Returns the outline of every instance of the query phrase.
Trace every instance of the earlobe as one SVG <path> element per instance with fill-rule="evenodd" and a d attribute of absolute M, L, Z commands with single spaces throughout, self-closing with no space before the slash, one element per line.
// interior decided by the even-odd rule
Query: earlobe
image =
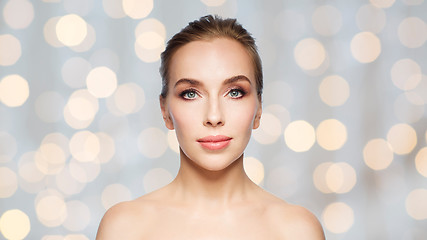
<path fill-rule="evenodd" d="M 161 96 L 159 97 L 161 110 L 164 122 L 165 122 L 165 125 L 169 130 L 173 130 L 174 129 L 173 122 L 170 116 L 169 112 L 167 108 L 166 100 Z"/>

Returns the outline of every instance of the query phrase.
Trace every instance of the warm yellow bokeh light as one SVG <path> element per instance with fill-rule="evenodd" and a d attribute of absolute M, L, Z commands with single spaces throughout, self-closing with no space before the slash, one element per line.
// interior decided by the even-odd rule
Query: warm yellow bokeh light
<path fill-rule="evenodd" d="M 44 38 L 46 42 L 50 45 L 54 47 L 62 47 L 64 46 L 59 40 L 56 33 L 56 25 L 59 20 L 62 17 L 52 17 L 54 18 L 50 18 L 45 24 L 43 30 Z"/>
<path fill-rule="evenodd" d="M 263 182 L 265 173 L 264 172 L 264 166 L 261 161 L 253 157 L 245 157 L 244 160 L 244 169 L 246 173 L 251 180 L 258 185 L 259 185 Z"/>
<path fill-rule="evenodd" d="M 11 209 L 4 212 L 0 218 L 0 231 L 6 239 L 11 240 L 25 239 L 31 229 L 31 223 L 29 218 L 26 213 L 18 209 Z"/>
<path fill-rule="evenodd" d="M 87 183 L 91 182 L 96 179 L 99 175 L 101 169 L 99 161 L 97 160 L 90 162 L 81 162 L 75 159 L 71 159 L 69 165 L 69 170 L 72 177 L 76 180 L 81 183 Z"/>
<path fill-rule="evenodd" d="M 173 176 L 170 172 L 163 168 L 152 168 L 144 175 L 143 180 L 143 184 L 145 192 L 148 193 L 156 190 L 166 185 L 172 181 L 173 180 Z"/>
<path fill-rule="evenodd" d="M 124 13 L 123 7 L 122 0 L 104 0 L 102 1 L 103 5 L 103 8 L 106 14 L 110 17 L 116 19 L 122 18 L 126 16 L 125 11 Z"/>
<path fill-rule="evenodd" d="M 111 111 L 114 113 L 118 111 L 120 116 L 121 115 L 135 113 L 141 109 L 145 103 L 145 95 L 144 91 L 138 84 L 134 83 L 126 83 L 118 86 L 117 90 L 113 93 L 112 103 L 108 101 L 107 104 L 110 103 L 108 106 L 110 111 L 114 109 L 116 111 Z"/>
<path fill-rule="evenodd" d="M 26 79 L 16 74 L 12 74 L 14 75 L 9 75 L 3 78 L 0 82 L 0 101 L 4 104 L 9 107 L 18 107 L 24 104 L 27 100 L 30 92 L 28 83 Z"/>
<path fill-rule="evenodd" d="M 96 98 L 90 93 L 85 89 L 75 91 L 70 97 L 65 107 L 63 112 L 66 123 L 70 126 L 76 129 L 80 129 L 85 128 L 91 124 L 95 116 L 98 111 L 99 107 L 98 99 Z"/>
<path fill-rule="evenodd" d="M 316 167 L 313 173 L 313 182 L 316 188 L 323 193 L 331 193 L 332 191 L 327 184 L 326 179 L 326 174 L 330 166 L 334 165 L 333 164 L 332 162 L 323 162 Z"/>
<path fill-rule="evenodd" d="M 222 5 L 227 1 L 225 0 L 199 0 L 207 6 L 210 7 L 217 7 Z"/>
<path fill-rule="evenodd" d="M 419 64 L 413 60 L 408 58 L 407 58 L 396 61 L 393 65 L 390 72 L 392 81 L 395 86 L 403 90 L 410 90 L 415 88 L 419 83 L 422 79 L 422 73 L 421 68 Z"/>
<path fill-rule="evenodd" d="M 352 190 L 356 183 L 357 179 L 356 173 L 353 167 L 347 163 L 343 162 L 334 163 L 328 167 L 325 176 L 325 180 L 328 187 L 332 192 L 338 193 L 343 194 L 341 193 L 346 193 Z"/>
<path fill-rule="evenodd" d="M 139 150 L 145 157 L 150 158 L 158 158 L 164 154 L 168 147 L 167 138 L 166 134 L 160 129 L 158 128 L 147 128 L 140 133 L 138 137 L 138 148 Z"/>
<path fill-rule="evenodd" d="M 347 140 L 347 130 L 345 125 L 339 121 L 335 119 L 328 119 L 321 122 L 318 126 L 316 130 L 316 138 L 319 145 L 323 148 L 327 150 L 332 151 L 340 149 L 344 145 Z"/>
<path fill-rule="evenodd" d="M 407 213 L 413 218 L 417 220 L 426 220 L 427 218 L 427 189 L 420 188 L 414 190 L 410 192 L 406 199 L 406 200 L 405 204 Z"/>
<path fill-rule="evenodd" d="M 398 29 L 398 36 L 400 41 L 405 47 L 412 48 L 417 48 L 423 46 L 424 44 L 427 40 L 427 26 L 425 22 L 421 19 L 417 17 L 410 17 L 406 18 L 399 24 Z"/>
<path fill-rule="evenodd" d="M 31 2 L 26 0 L 13 0 L 7 2 L 3 9 L 3 17 L 5 21 L 11 28 L 16 29 L 22 29 L 26 28 L 30 25 L 34 18 L 34 8 Z"/>
<path fill-rule="evenodd" d="M 417 143 L 417 137 L 416 132 L 413 128 L 413 127 L 407 124 L 401 123 L 402 124 L 397 124 L 392 127 L 388 132 L 387 136 L 387 140 L 390 144 L 394 153 L 401 155 L 407 154 L 411 152 L 415 147 Z"/>
<path fill-rule="evenodd" d="M 116 153 L 115 140 L 113 137 L 108 134 L 104 132 L 99 132 L 95 134 L 98 138 L 100 145 L 100 151 L 98 155 L 98 159 L 101 163 L 105 163 L 110 161 Z"/>
<path fill-rule="evenodd" d="M 391 163 L 394 157 L 394 154 L 391 146 L 386 140 L 379 138 L 375 139 L 373 139 L 368 142 L 365 146 L 363 150 L 363 155 L 365 164 L 369 167 L 374 170 L 381 170 L 387 168 Z"/>
<path fill-rule="evenodd" d="M 427 178 L 427 147 L 422 147 L 424 148 L 420 149 L 415 158 L 415 163 L 417 171 L 422 175 Z"/>
<path fill-rule="evenodd" d="M 277 141 L 277 140 L 280 136 L 282 131 L 282 127 L 280 121 L 277 117 L 270 113 L 263 113 L 260 124 L 259 128 L 254 131 L 253 134 L 254 139 L 258 142 L 262 144 L 271 144 Z"/>
<path fill-rule="evenodd" d="M 162 53 L 165 48 L 165 42 L 164 44 L 165 39 L 159 33 L 155 32 L 144 32 L 137 36 L 134 48 L 138 58 L 147 63 L 158 61 L 160 58 L 161 51 Z"/>
<path fill-rule="evenodd" d="M 128 17 L 135 19 L 140 19 L 145 17 L 149 15 L 153 8 L 153 0 L 122 0 L 122 4 L 123 10 Z"/>
<path fill-rule="evenodd" d="M 362 32 L 357 34 L 352 38 L 351 45 L 351 52 L 353 57 L 358 61 L 362 63 L 369 63 L 374 61 L 377 59 L 381 52 L 381 43 L 379 39 L 374 33 L 370 32 Z"/>
<path fill-rule="evenodd" d="M 74 14 L 70 14 L 62 17 L 57 21 L 56 26 L 56 34 L 59 41 L 66 46 L 72 47 L 81 44 L 86 37 L 88 32 L 87 27 L 87 22 L 78 15 Z"/>
<path fill-rule="evenodd" d="M 298 65 L 304 70 L 314 70 L 320 67 L 326 58 L 326 51 L 322 43 L 317 40 L 313 38 L 307 38 L 298 42 L 294 50 L 294 57 Z"/>
<path fill-rule="evenodd" d="M 89 24 L 87 24 L 87 32 L 86 36 L 83 41 L 79 44 L 75 46 L 72 46 L 70 47 L 73 51 L 78 52 L 85 52 L 91 49 L 94 44 L 95 44 L 96 40 L 96 33 L 94 27 Z"/>
<path fill-rule="evenodd" d="M 88 75 L 86 79 L 86 83 L 88 91 L 94 96 L 98 98 L 105 98 L 113 94 L 117 87 L 117 78 L 116 73 L 107 67 L 101 66 L 102 67 L 97 67 L 91 70 Z"/>
<path fill-rule="evenodd" d="M 350 95 L 350 88 L 346 80 L 340 76 L 336 75 L 332 75 L 324 78 L 319 86 L 319 94 L 322 101 L 328 105 L 333 107 L 342 105 L 346 102 Z"/>
<path fill-rule="evenodd" d="M 18 163 L 19 172 L 19 176 L 25 181 L 29 183 L 36 183 L 41 181 L 46 175 L 38 169 L 38 168 L 34 160 L 35 160 L 35 152 L 27 152 L 22 155 Z"/>
<path fill-rule="evenodd" d="M 35 162 L 38 169 L 43 173 L 49 175 L 53 175 L 57 174 L 64 168 L 66 160 L 66 154 L 62 148 L 58 145 L 54 143 L 45 143 L 40 146 L 39 150 L 35 153 Z"/>
<path fill-rule="evenodd" d="M 363 31 L 378 33 L 382 31 L 386 23 L 386 15 L 383 9 L 374 6 L 370 4 L 366 4 L 366 5 L 361 6 L 357 12 L 356 19 L 357 24 L 360 30 Z"/>
<path fill-rule="evenodd" d="M 89 131 L 81 131 L 74 134 L 70 140 L 69 144 L 69 148 L 72 156 L 77 160 L 81 162 L 90 162 L 96 160 L 100 151 L 100 143 L 98 137 L 93 133 Z"/>
<path fill-rule="evenodd" d="M 135 35 L 136 39 L 142 34 L 149 32 L 153 32 L 158 34 L 162 39 L 165 39 L 167 37 L 166 34 L 166 29 L 163 23 L 158 20 L 154 18 L 150 18 L 142 21 L 136 26 L 135 31 Z"/>
<path fill-rule="evenodd" d="M 354 222 L 354 212 L 352 208 L 346 204 L 342 202 L 335 202 L 328 205 L 324 210 L 322 214 L 322 218 L 324 226 L 326 229 L 333 233 L 344 233 L 348 231 L 352 226 Z"/>
<path fill-rule="evenodd" d="M 314 12 L 312 16 L 312 24 L 316 32 L 322 35 L 326 36 L 330 36 L 335 34 L 341 29 L 342 25 L 342 15 L 340 11 L 335 7 L 332 5 L 322 5 L 324 6 L 319 6 Z"/>
<path fill-rule="evenodd" d="M 101 195 L 101 201 L 104 208 L 104 209 L 108 209 L 114 205 L 120 202 L 124 201 L 128 201 L 132 199 L 132 195 L 130 190 L 125 186 L 121 184 L 115 183 L 117 184 L 112 184 L 105 187 Z"/>
<path fill-rule="evenodd" d="M 298 120 L 290 123 L 286 128 L 284 132 L 284 138 L 286 143 L 289 148 L 296 152 L 303 152 L 307 151 L 312 147 L 315 142 L 315 131 L 312 125 L 307 122 L 303 120 Z"/>
<path fill-rule="evenodd" d="M 36 212 L 38 218 L 42 224 L 48 227 L 55 227 L 59 226 L 63 223 L 66 218 L 67 214 L 67 210 L 66 205 L 63 198 L 55 195 L 48 195 L 36 200 Z"/>
<path fill-rule="evenodd" d="M 392 6 L 395 2 L 395 0 L 370 0 L 370 3 L 376 7 L 381 8 L 388 8 Z"/>
<path fill-rule="evenodd" d="M 0 199 L 3 198 L 8 198 L 12 196 L 16 191 L 18 187 L 17 177 L 15 172 L 10 169 L 6 167 L 0 167 Z"/>
<path fill-rule="evenodd" d="M 20 41 L 15 37 L 13 35 L 7 34 L 3 34 L 5 35 L 0 35 L 0 66 L 10 66 L 14 64 L 18 61 L 22 54 L 21 45 Z"/>

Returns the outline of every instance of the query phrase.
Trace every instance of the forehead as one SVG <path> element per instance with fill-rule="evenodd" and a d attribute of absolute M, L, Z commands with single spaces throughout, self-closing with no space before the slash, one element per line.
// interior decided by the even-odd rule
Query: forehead
<path fill-rule="evenodd" d="M 247 76 L 252 81 L 254 81 L 254 66 L 251 56 L 242 44 L 235 40 L 224 38 L 217 38 L 209 41 L 194 41 L 187 44 L 178 49 L 173 56 L 169 68 L 170 72 L 170 81 L 175 82 L 182 78 L 190 78 L 204 80 L 223 80 L 232 76 L 243 75 Z"/>

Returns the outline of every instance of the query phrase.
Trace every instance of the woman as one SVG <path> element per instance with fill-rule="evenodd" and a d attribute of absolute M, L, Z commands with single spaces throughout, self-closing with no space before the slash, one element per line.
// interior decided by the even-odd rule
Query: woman
<path fill-rule="evenodd" d="M 162 54 L 161 73 L 163 80 L 163 88 L 160 97 L 160 104 L 165 124 L 168 129 L 175 129 L 180 148 L 180 169 L 175 179 L 166 186 L 132 201 L 120 203 L 108 210 L 101 222 L 96 239 L 166 239 L 259 239 L 324 239 L 323 231 L 317 219 L 308 211 L 301 207 L 289 204 L 265 191 L 249 179 L 244 170 L 243 163 L 243 152 L 249 141 L 252 130 L 259 126 L 261 115 L 262 73 L 261 64 L 254 40 L 246 30 L 233 19 L 222 19 L 218 17 L 207 16 L 191 23 L 172 38 Z"/>

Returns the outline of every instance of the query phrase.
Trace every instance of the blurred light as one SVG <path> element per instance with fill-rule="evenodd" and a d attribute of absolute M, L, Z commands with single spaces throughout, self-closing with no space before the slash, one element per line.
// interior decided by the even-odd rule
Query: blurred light
<path fill-rule="evenodd" d="M 294 56 L 297 64 L 304 70 L 313 70 L 319 68 L 325 60 L 326 56 L 326 52 L 324 47 L 322 43 L 317 40 L 313 38 L 307 38 L 298 42 L 294 50 Z"/>
<path fill-rule="evenodd" d="M 85 52 L 91 49 L 94 44 L 95 44 L 96 40 L 96 33 L 94 28 L 89 24 L 87 24 L 87 33 L 83 41 L 79 44 L 75 46 L 71 46 L 70 48 L 74 51 L 79 52 Z"/>
<path fill-rule="evenodd" d="M 390 165 L 392 161 L 394 156 L 393 151 L 391 146 L 387 141 L 383 139 L 377 138 L 378 139 L 373 139 L 368 142 L 365 146 L 363 150 L 363 155 L 365 164 L 369 167 L 374 170 L 381 170 L 386 168 Z"/>
<path fill-rule="evenodd" d="M 40 199 L 36 200 L 36 210 L 37 216 L 40 222 L 44 225 L 48 227 L 55 227 L 59 226 L 63 223 L 66 218 L 67 214 L 67 210 L 66 205 L 63 198 L 55 195 L 49 195 L 45 196 L 42 196 Z"/>
<path fill-rule="evenodd" d="M 325 180 L 328 187 L 331 191 L 336 193 L 340 193 L 340 194 L 349 192 L 355 185 L 357 181 L 356 173 L 353 167 L 347 163 L 343 162 L 334 163 L 329 166 L 326 172 L 325 176 Z"/>
<path fill-rule="evenodd" d="M 103 8 L 106 14 L 110 17 L 116 19 L 122 18 L 126 16 L 126 15 L 123 9 L 122 0 L 104 0 L 102 1 L 103 5 Z"/>
<path fill-rule="evenodd" d="M 423 4 L 424 0 L 403 0 L 404 3 L 408 5 L 415 6 L 415 5 L 419 5 Z"/>
<path fill-rule="evenodd" d="M 66 46 L 70 47 L 75 46 L 81 44 L 84 39 L 86 38 L 87 34 L 87 24 L 84 19 L 79 16 L 75 14 L 69 14 L 62 17 L 57 21 L 56 26 L 56 34 L 59 41 Z"/>
<path fill-rule="evenodd" d="M 98 98 L 105 98 L 113 94 L 117 87 L 117 80 L 116 73 L 107 67 L 101 66 L 102 67 L 97 67 L 91 70 L 86 78 L 86 82 L 88 90 L 92 95 Z"/>
<path fill-rule="evenodd" d="M 419 97 L 413 96 L 417 94 L 415 93 L 409 94 L 405 92 L 405 93 L 400 94 L 395 100 L 394 105 L 394 112 L 396 117 L 402 122 L 410 123 L 414 123 L 418 121 L 423 117 L 424 111 L 424 104 L 423 100 Z M 414 104 L 414 102 L 416 103 L 418 104 Z M 407 97 L 409 96 L 410 98 Z M 409 100 L 411 99 L 412 101 Z"/>
<path fill-rule="evenodd" d="M 80 131 L 75 133 L 70 140 L 69 144 L 69 148 L 72 155 L 75 159 L 81 162 L 90 162 L 95 160 L 100 152 L 100 143 L 98 137 L 93 133 L 89 131 Z"/>
<path fill-rule="evenodd" d="M 379 8 L 376 7 L 370 4 L 365 5 L 361 6 L 357 12 L 356 19 L 357 26 L 358 26 L 360 30 L 369 32 L 378 33 L 382 31 L 386 23 L 386 15 L 383 9 Z"/>
<path fill-rule="evenodd" d="M 225 0 L 202 0 L 200 1 L 206 5 L 206 6 L 211 7 L 217 7 L 222 5 L 227 1 Z"/>
<path fill-rule="evenodd" d="M 55 132 L 53 133 L 52 133 L 45 135 L 42 141 L 41 145 L 51 143 L 53 143 L 59 146 L 63 151 L 65 155 L 65 158 L 68 158 L 70 154 L 69 151 L 68 147 L 69 143 L 69 139 L 66 136 L 59 132 Z"/>
<path fill-rule="evenodd" d="M 298 120 L 290 123 L 286 128 L 284 132 L 284 138 L 286 143 L 289 148 L 296 152 L 303 152 L 307 151 L 312 147 L 315 142 L 315 131 L 312 125 L 307 122 L 303 120 Z"/>
<path fill-rule="evenodd" d="M 302 37 L 306 31 L 307 26 L 306 28 L 305 16 L 301 13 L 292 10 L 286 9 L 287 10 L 282 10 L 279 14 L 276 19 L 277 27 L 279 28 L 278 31 L 281 38 L 285 40 L 292 41 L 296 40 Z"/>
<path fill-rule="evenodd" d="M 86 183 L 91 182 L 96 179 L 99 175 L 101 170 L 99 161 L 87 162 L 80 162 L 74 159 L 71 159 L 69 165 L 70 174 L 71 174 L 74 179 L 81 183 Z"/>
<path fill-rule="evenodd" d="M 288 108 L 292 105 L 294 97 L 293 89 L 292 88 L 289 84 L 284 81 L 271 81 L 267 82 L 266 81 L 266 85 L 263 91 L 263 104 L 269 105 L 274 104 L 278 104 L 283 105 Z"/>
<path fill-rule="evenodd" d="M 400 155 L 408 154 L 409 153 L 413 150 L 417 143 L 417 136 L 415 131 L 410 125 L 401 123 L 402 124 L 397 124 L 392 127 L 388 132 L 387 137 L 387 141 L 391 144 L 393 152 Z"/>
<path fill-rule="evenodd" d="M 331 162 L 323 162 L 316 167 L 313 173 L 313 181 L 314 185 L 317 189 L 323 193 L 332 193 L 332 191 L 329 187 L 326 181 L 326 175 L 329 169 L 329 167 L 333 165 L 333 163 Z"/>
<path fill-rule="evenodd" d="M 326 36 L 331 36 L 335 34 L 341 29 L 342 25 L 342 16 L 340 11 L 335 7 L 331 5 L 325 5 L 317 7 L 312 16 L 312 24 L 314 28 L 315 31 L 320 34 Z"/>
<path fill-rule="evenodd" d="M 51 18 L 45 23 L 43 31 L 44 37 L 46 42 L 52 46 L 55 47 L 62 47 L 64 46 L 59 40 L 56 33 L 56 27 L 57 23 L 61 17 L 54 17 L 52 18 Z"/>
<path fill-rule="evenodd" d="M 100 151 L 98 155 L 98 160 L 99 158 L 100 163 L 106 163 L 110 161 L 112 159 L 116 152 L 115 141 L 111 136 L 106 133 L 102 132 L 97 132 L 96 135 L 98 138 L 100 145 Z"/>
<path fill-rule="evenodd" d="M 71 175 L 69 167 L 65 167 L 58 175 L 57 173 L 55 180 L 57 188 L 63 193 L 69 196 L 80 193 L 86 185 L 83 183 L 78 181 Z"/>
<path fill-rule="evenodd" d="M 64 236 L 58 235 L 46 235 L 42 237 L 41 240 L 64 240 Z M 45 1 L 47 0 L 43 0 Z"/>
<path fill-rule="evenodd" d="M 395 0 L 370 0 L 370 3 L 376 7 L 381 8 L 388 8 L 392 6 L 394 4 Z"/>
<path fill-rule="evenodd" d="M 154 18 L 150 18 L 142 21 L 136 26 L 135 31 L 135 38 L 137 39 L 141 34 L 148 33 L 156 33 L 164 40 L 166 37 L 166 29 L 163 23 L 158 20 Z M 153 36 L 156 37 L 158 36 Z"/>
<path fill-rule="evenodd" d="M 418 172 L 422 175 L 427 178 L 427 147 L 424 147 L 420 149 L 415 158 L 415 165 Z"/>
<path fill-rule="evenodd" d="M 0 231 L 6 239 L 14 240 L 17 239 L 25 239 L 31 229 L 31 225 L 30 220 L 26 213 L 18 209 L 12 209 L 4 212 L 0 218 Z"/>
<path fill-rule="evenodd" d="M 263 112 L 266 113 L 270 113 L 274 115 L 279 121 L 281 125 L 282 128 L 284 128 L 290 123 L 291 119 L 289 111 L 286 108 L 281 105 L 277 104 L 272 104 L 265 107 L 263 107 Z"/>
<path fill-rule="evenodd" d="M 80 57 L 72 57 L 67 60 L 62 67 L 61 71 L 63 80 L 69 87 L 74 88 L 81 88 L 86 86 L 86 76 L 88 75 L 92 68 L 91 64 L 85 59 Z"/>
<path fill-rule="evenodd" d="M 391 69 L 391 78 L 395 86 L 403 90 L 409 90 L 413 89 L 418 85 L 422 78 L 421 68 L 418 63 L 411 59 L 406 58 L 398 61 L 394 63 Z"/>
<path fill-rule="evenodd" d="M 362 63 L 369 63 L 375 61 L 381 53 L 381 43 L 378 37 L 374 33 L 370 32 L 362 32 L 357 34 L 352 38 L 351 43 L 351 52 L 353 57 L 358 61 Z"/>
<path fill-rule="evenodd" d="M 343 105 L 349 97 L 350 93 L 350 88 L 346 80 L 340 76 L 336 75 L 331 75 L 324 78 L 319 86 L 319 93 L 320 97 L 324 103 L 330 106 L 334 107 Z"/>
<path fill-rule="evenodd" d="M 63 0 L 63 2 L 64 8 L 67 13 L 71 13 L 76 14 L 80 16 L 85 16 L 92 10 L 93 6 L 94 0 Z"/>
<path fill-rule="evenodd" d="M 76 91 L 70 96 L 66 105 L 64 109 L 64 117 L 67 124 L 72 127 L 76 129 L 80 129 L 85 128 L 91 124 L 99 108 L 98 100 L 91 94 L 85 89 L 81 89 Z"/>
<path fill-rule="evenodd" d="M 116 115 L 124 115 L 138 112 L 142 108 L 145 103 L 145 95 L 143 89 L 137 84 L 132 82 L 120 85 L 114 93 L 112 97 L 107 99 L 107 106 L 112 113 Z"/>
<path fill-rule="evenodd" d="M 344 233 L 348 231 L 352 226 L 354 222 L 354 212 L 352 208 L 346 204 L 342 202 L 335 202 L 328 205 L 324 210 L 322 214 L 323 223 L 326 229 L 333 233 L 339 234 L 340 233 Z"/>
<path fill-rule="evenodd" d="M 106 210 L 110 208 L 114 205 L 120 202 L 132 200 L 132 195 L 130 190 L 125 186 L 121 184 L 115 183 L 117 184 L 112 184 L 105 187 L 101 195 L 101 199 L 102 203 L 103 206 Z"/>
<path fill-rule="evenodd" d="M 9 107 L 19 107 L 25 103 L 29 96 L 29 87 L 28 82 L 24 78 L 16 74 L 12 74 L 14 75 L 9 75 L 3 78 L 0 82 L 0 101 L 4 104 Z"/>
<path fill-rule="evenodd" d="M 66 203 L 66 205 L 68 212 L 73 214 L 69 214 L 63 223 L 63 225 L 67 230 L 75 232 L 79 232 L 85 229 L 89 224 L 91 220 L 91 215 L 89 207 L 84 203 L 81 201 L 77 200 L 73 200 Z"/>
<path fill-rule="evenodd" d="M 264 178 L 264 167 L 261 161 L 253 157 L 245 157 L 244 160 L 244 169 L 247 175 L 252 181 L 258 185 L 259 185 L 263 182 Z"/>
<path fill-rule="evenodd" d="M 17 152 L 17 143 L 15 137 L 10 134 L 6 132 L 0 131 L 0 163 L 5 163 L 11 161 L 15 156 Z"/>
<path fill-rule="evenodd" d="M 177 139 L 175 130 L 169 130 L 167 134 L 167 139 L 169 148 L 174 151 L 174 152 L 179 153 L 180 151 L 179 143 Z"/>
<path fill-rule="evenodd" d="M 63 240 L 88 240 L 90 239 L 86 236 L 82 234 L 69 234 L 68 236 L 67 234 Z"/>
<path fill-rule="evenodd" d="M 90 64 L 94 67 L 98 67 L 102 66 L 107 67 L 113 71 L 113 72 L 117 72 L 118 71 L 120 66 L 120 62 L 119 58 L 116 53 L 112 50 L 107 48 L 103 48 L 103 49 L 96 50 L 91 56 L 89 60 Z"/>
<path fill-rule="evenodd" d="M 347 133 L 346 126 L 338 120 L 334 119 L 328 119 L 321 122 L 318 126 L 316 130 L 316 138 L 319 145 L 323 148 L 327 150 L 332 151 L 340 149 L 344 145 L 347 140 Z"/>
<path fill-rule="evenodd" d="M 35 153 L 35 162 L 38 169 L 45 174 L 49 175 L 53 175 L 57 174 L 64 168 L 66 160 L 66 156 L 63 149 L 55 143 L 45 143 L 40 146 L 39 150 Z"/>
<path fill-rule="evenodd" d="M 38 117 L 43 121 L 47 123 L 52 123 L 57 122 L 61 120 L 63 116 L 62 113 L 65 103 L 65 101 L 63 97 L 58 92 L 52 91 L 47 91 L 49 92 L 44 92 L 38 96 L 35 102 L 35 111 Z"/>
<path fill-rule="evenodd" d="M 421 19 L 417 17 L 409 17 L 407 18 L 406 18 L 399 24 L 398 29 L 398 36 L 400 41 L 405 47 L 412 48 L 417 48 L 423 46 L 427 39 L 427 26 L 425 22 Z"/>
<path fill-rule="evenodd" d="M 145 62 L 149 63 L 154 62 L 159 60 L 161 52 L 165 49 L 164 38 L 161 37 L 158 33 L 154 32 L 147 32 L 140 34 L 137 38 L 135 44 L 135 51 L 139 59 L 140 59 Z"/>
<path fill-rule="evenodd" d="M 167 148 L 168 147 L 166 134 L 161 130 L 157 128 L 147 128 L 140 133 L 137 140 L 139 152 L 140 151 L 145 157 L 150 158 L 157 158 L 163 155 Z"/>
<path fill-rule="evenodd" d="M 417 91 L 408 91 L 410 92 L 405 92 L 402 94 L 403 96 L 408 102 L 409 103 L 413 105 L 421 106 L 425 104 L 427 104 L 426 103 L 423 98 L 419 95 Z M 423 108 L 422 113 L 424 110 Z"/>
<path fill-rule="evenodd" d="M 140 19 L 145 17 L 149 15 L 151 12 L 153 8 L 153 0 L 122 0 L 122 6 L 124 11 L 126 15 L 134 19 Z"/>
<path fill-rule="evenodd" d="M 30 183 L 34 183 L 39 182 L 44 179 L 45 175 L 44 173 L 40 171 L 36 165 L 35 161 L 35 152 L 27 152 L 22 155 L 18 163 L 19 172 L 19 176 L 24 180 Z"/>
<path fill-rule="evenodd" d="M 3 9 L 3 17 L 5 22 L 13 29 L 22 29 L 26 28 L 30 25 L 34 18 L 34 8 L 31 2 L 30 2 L 26 0 L 9 0 L 5 5 Z"/>
<path fill-rule="evenodd" d="M 273 114 L 264 112 L 262 116 L 259 128 L 254 131 L 253 132 L 253 136 L 256 141 L 262 144 L 271 144 L 277 141 L 277 140 L 280 136 L 282 131 L 282 127 L 279 119 L 275 116 Z"/>
<path fill-rule="evenodd" d="M 0 167 L 0 199 L 3 198 L 8 198 L 12 196 L 16 191 L 18 187 L 17 181 L 17 177 L 14 171 L 6 167 Z"/>
<path fill-rule="evenodd" d="M 417 220 L 423 220 L 427 219 L 427 189 L 418 188 L 410 192 L 406 199 L 406 200 L 405 204 L 407 213 L 413 218 Z"/>
<path fill-rule="evenodd" d="M 158 189 L 166 185 L 172 181 L 173 177 L 170 172 L 165 169 L 161 168 L 154 168 L 152 169 L 151 169 L 144 175 L 143 180 L 143 184 L 145 192 L 146 193 L 148 193 Z"/>

